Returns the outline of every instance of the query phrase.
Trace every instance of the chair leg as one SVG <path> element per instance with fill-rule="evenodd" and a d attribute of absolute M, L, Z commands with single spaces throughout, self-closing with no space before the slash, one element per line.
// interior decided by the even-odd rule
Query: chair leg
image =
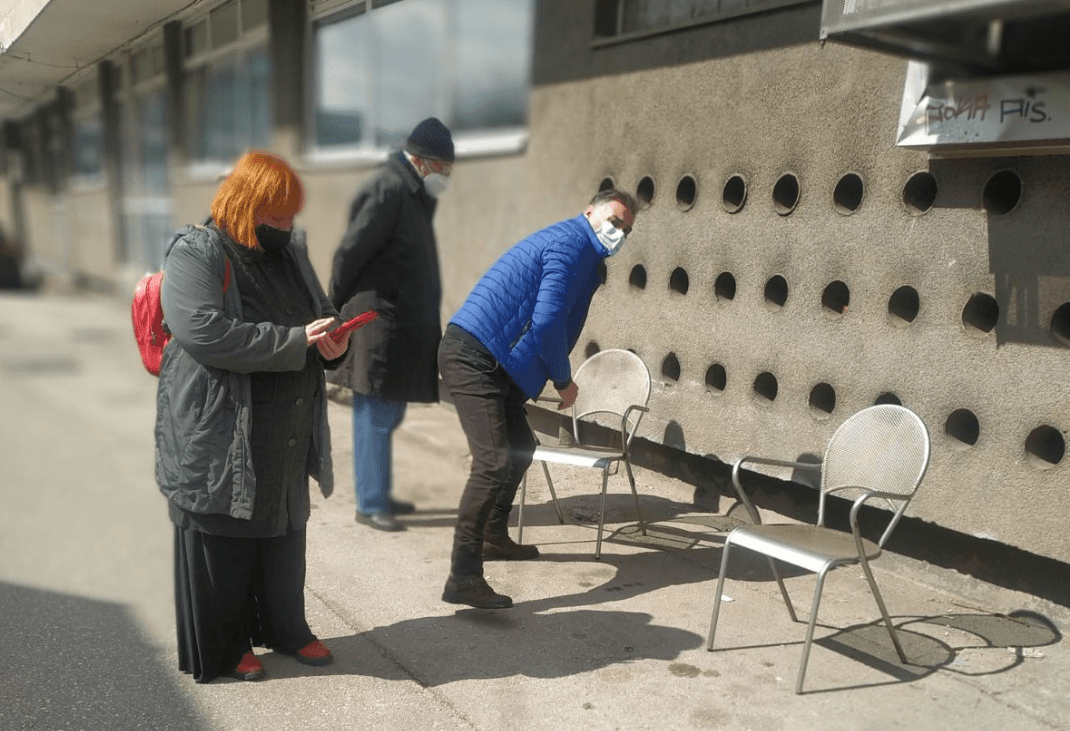
<path fill-rule="evenodd" d="M 647 534 L 645 524 L 642 517 L 634 477 L 628 460 L 625 456 L 624 462 L 627 474 L 629 480 L 635 503 L 638 520 L 642 535 L 646 536 Z"/>
<path fill-rule="evenodd" d="M 775 561 L 771 556 L 767 556 L 767 560 L 775 579 L 776 580 L 792 621 L 799 622 L 792 602 L 777 568 Z"/>
<path fill-rule="evenodd" d="M 731 545 L 731 537 L 729 536 L 724 545 L 722 551 L 722 559 L 719 576 L 715 593 L 715 598 L 706 648 L 708 652 L 713 650 L 716 626 L 717 625 L 726 571 L 728 563 L 729 549 Z"/>
<path fill-rule="evenodd" d="M 598 529 L 596 545 L 595 559 L 599 561 L 601 548 L 605 513 L 606 496 L 607 492 L 608 476 L 608 465 L 603 471 L 603 480 L 601 496 L 601 506 Z"/>
<path fill-rule="evenodd" d="M 827 564 L 818 574 L 812 602 L 811 611 L 806 636 L 802 652 L 795 690 L 795 694 L 801 694 L 811 646 L 816 623 L 823 585 L 829 567 Z"/>
<path fill-rule="evenodd" d="M 861 564 L 865 575 L 889 633 L 892 642 L 897 652 L 899 659 L 904 665 L 909 663 L 899 640 L 895 629 L 878 588 L 867 561 L 862 561 Z"/>
<path fill-rule="evenodd" d="M 564 519 L 555 491 L 547 464 L 545 461 L 541 461 L 542 468 L 544 473 L 547 484 L 560 524 L 564 524 Z"/>
<path fill-rule="evenodd" d="M 519 507 L 518 512 L 518 532 L 517 543 L 522 544 L 524 517 L 524 508 L 526 497 L 526 493 L 527 473 L 525 472 L 521 482 Z"/>

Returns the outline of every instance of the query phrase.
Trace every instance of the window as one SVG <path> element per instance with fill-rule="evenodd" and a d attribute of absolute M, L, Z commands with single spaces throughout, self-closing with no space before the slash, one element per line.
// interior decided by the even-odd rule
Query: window
<path fill-rule="evenodd" d="M 716 22 L 746 15 L 804 3 L 812 0 L 596 0 L 595 23 L 595 37 L 602 40 L 613 39 L 624 36 L 635 37 L 673 30 L 698 24 Z"/>
<path fill-rule="evenodd" d="M 97 74 L 93 73 L 74 88 L 74 109 L 72 114 L 71 147 L 73 154 L 73 174 L 77 185 L 100 184 L 103 180 L 104 136 Z"/>
<path fill-rule="evenodd" d="M 349 3 L 341 13 L 314 19 L 313 34 L 314 96 L 312 106 L 312 145 L 319 150 L 368 152 L 377 154 L 400 145 L 418 122 L 429 116 L 437 116 L 452 130 L 459 155 L 517 147 L 523 142 L 528 116 L 532 46 L 533 0 L 406 0 L 390 3 Z"/>
<path fill-rule="evenodd" d="M 267 147 L 271 144 L 272 122 L 272 70 L 267 48 L 267 0 L 231 0 L 210 11 L 207 17 L 188 25 L 184 30 L 185 78 L 188 142 L 188 157 L 194 169 L 202 168 L 211 176 L 228 166 L 247 149 Z"/>

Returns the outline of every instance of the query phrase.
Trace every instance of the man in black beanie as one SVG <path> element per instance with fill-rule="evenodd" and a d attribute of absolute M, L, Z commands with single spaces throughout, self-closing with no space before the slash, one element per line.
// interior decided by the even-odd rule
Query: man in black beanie
<path fill-rule="evenodd" d="M 431 116 L 414 127 L 403 149 L 391 155 L 385 165 L 359 189 L 350 207 L 348 228 L 334 256 L 330 284 L 330 298 L 345 320 L 369 310 L 376 310 L 380 316 L 352 334 L 345 363 L 328 375 L 328 380 L 353 391 L 353 423 L 356 521 L 379 530 L 396 531 L 404 527 L 394 516 L 414 512 L 414 505 L 391 497 L 391 435 L 401 422 L 408 402 L 428 403 L 438 401 L 437 347 L 441 338 L 441 283 L 435 237 L 432 222 L 437 197 L 445 190 L 455 156 L 451 133 L 441 121 Z"/>

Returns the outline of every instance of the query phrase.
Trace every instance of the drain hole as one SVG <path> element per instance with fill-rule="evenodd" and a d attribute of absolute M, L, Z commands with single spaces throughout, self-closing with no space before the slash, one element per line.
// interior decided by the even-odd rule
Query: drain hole
<path fill-rule="evenodd" d="M 598 187 L 598 191 L 602 192 L 613 189 L 615 185 L 614 180 L 610 177 L 605 177 L 601 182 Z"/>
<path fill-rule="evenodd" d="M 901 400 L 894 392 L 883 392 L 874 400 L 874 405 L 903 405 Z"/>
<path fill-rule="evenodd" d="M 589 358 L 594 355 L 600 352 L 600 347 L 596 341 L 590 341 L 587 345 L 585 349 L 585 358 Z"/>
<path fill-rule="evenodd" d="M 741 210 L 745 204 L 747 193 L 747 188 L 746 183 L 742 177 L 738 175 L 734 175 L 729 178 L 724 187 L 722 204 L 725 210 L 730 213 L 735 213 Z"/>
<path fill-rule="evenodd" d="M 995 173 L 987 182 L 983 191 L 983 205 L 987 211 L 1000 215 L 1007 214 L 1016 207 L 1020 200 L 1022 189 L 1021 179 L 1013 171 L 1006 170 Z"/>
<path fill-rule="evenodd" d="M 679 182 L 676 191 L 676 198 L 678 207 L 682 210 L 688 210 L 694 205 L 697 195 L 697 185 L 695 179 L 689 175 L 685 175 Z"/>
<path fill-rule="evenodd" d="M 1060 305 L 1055 311 L 1051 319 L 1050 328 L 1053 335 L 1058 341 L 1065 345 L 1070 345 L 1070 302 Z"/>
<path fill-rule="evenodd" d="M 771 403 L 776 399 L 778 391 L 778 382 L 775 376 L 769 372 L 763 372 L 757 376 L 753 384 L 753 392 L 759 401 Z"/>
<path fill-rule="evenodd" d="M 764 294 L 766 301 L 778 307 L 783 307 L 786 302 L 788 295 L 788 286 L 784 277 L 780 275 L 775 275 L 766 282 Z"/>
<path fill-rule="evenodd" d="M 647 276 L 645 268 L 641 265 L 636 265 L 631 271 L 629 278 L 629 283 L 631 287 L 641 290 L 645 289 L 647 281 Z"/>
<path fill-rule="evenodd" d="M 679 267 L 674 269 L 670 277 L 670 289 L 674 292 L 684 295 L 687 294 L 689 287 L 689 278 L 685 269 Z"/>
<path fill-rule="evenodd" d="M 911 286 L 905 285 L 895 290 L 889 299 L 888 306 L 888 312 L 894 323 L 904 326 L 913 322 L 919 313 L 920 305 L 920 299 L 917 290 Z"/>
<path fill-rule="evenodd" d="M 836 185 L 833 196 L 835 209 L 841 214 L 848 215 L 857 210 L 861 205 L 864 195 L 864 185 L 860 176 L 852 172 L 843 176 Z"/>
<path fill-rule="evenodd" d="M 1033 430 L 1026 439 L 1025 447 L 1028 461 L 1035 467 L 1039 469 L 1048 469 L 1060 463 L 1065 454 L 1065 440 L 1060 431 L 1049 425 L 1043 425 Z"/>
<path fill-rule="evenodd" d="M 778 214 L 785 216 L 791 213 L 797 205 L 800 193 L 799 183 L 795 175 L 789 173 L 782 176 L 775 185 L 773 191 L 774 208 Z"/>
<path fill-rule="evenodd" d="M 962 312 L 962 321 L 967 330 L 985 334 L 991 332 L 998 322 L 999 312 L 998 304 L 993 296 L 983 293 L 977 293 L 970 297 Z"/>
<path fill-rule="evenodd" d="M 850 292 L 848 286 L 842 281 L 836 280 L 827 285 L 822 296 L 822 306 L 827 315 L 835 319 L 842 317 L 847 311 L 850 299 Z"/>
<path fill-rule="evenodd" d="M 830 384 L 822 382 L 814 386 L 810 392 L 809 401 L 810 412 L 815 418 L 822 419 L 828 418 L 834 410 L 836 405 L 836 393 L 834 388 Z"/>
<path fill-rule="evenodd" d="M 979 422 L 975 414 L 967 409 L 959 409 L 952 412 L 946 420 L 944 429 L 946 434 L 952 439 L 954 444 L 962 448 L 972 447 L 977 443 L 979 436 Z"/>
<path fill-rule="evenodd" d="M 718 393 L 723 392 L 726 387 L 727 375 L 724 366 L 720 364 L 713 364 L 707 370 L 705 376 L 706 390 L 711 393 Z"/>
<path fill-rule="evenodd" d="M 736 281 L 734 276 L 729 272 L 723 272 L 716 277 L 714 288 L 715 296 L 719 299 L 730 300 L 734 299 L 736 292 Z"/>
<path fill-rule="evenodd" d="M 650 205 L 654 197 L 655 189 L 654 180 L 649 176 L 645 176 L 639 182 L 636 193 L 638 199 L 644 204 Z"/>
<path fill-rule="evenodd" d="M 937 191 L 936 179 L 931 173 L 923 171 L 916 173 L 909 178 L 903 189 L 903 202 L 909 213 L 913 215 L 920 215 L 931 209 L 935 202 Z"/>
<path fill-rule="evenodd" d="M 662 376 L 665 382 L 669 384 L 675 384 L 679 379 L 681 370 L 679 361 L 674 353 L 670 353 L 664 360 L 662 364 L 661 371 Z"/>

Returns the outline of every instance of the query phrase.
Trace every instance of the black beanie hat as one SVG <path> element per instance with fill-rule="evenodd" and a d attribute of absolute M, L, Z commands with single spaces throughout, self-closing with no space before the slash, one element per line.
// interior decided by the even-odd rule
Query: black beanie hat
<path fill-rule="evenodd" d="M 429 117 L 421 122 L 414 128 L 405 145 L 405 150 L 415 156 L 451 162 L 455 160 L 454 147 L 450 131 L 440 120 L 434 117 Z"/>

